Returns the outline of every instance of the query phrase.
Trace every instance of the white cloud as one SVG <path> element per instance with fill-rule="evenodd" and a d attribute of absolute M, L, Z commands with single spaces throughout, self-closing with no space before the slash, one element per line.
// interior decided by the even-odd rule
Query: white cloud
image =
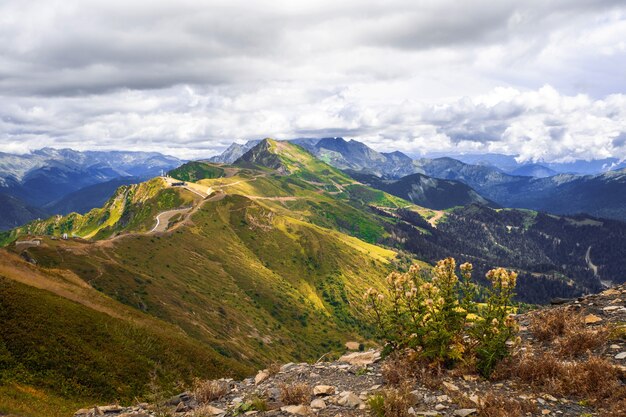
<path fill-rule="evenodd" d="M 626 5 L 621 0 L 498 1 L 475 0 L 470 2 L 394 0 L 384 1 L 238 1 L 98 1 L 90 0 L 36 1 L 4 0 L 0 6 L 0 151 L 25 151 L 43 146 L 93 148 L 153 149 L 186 157 L 206 156 L 217 152 L 234 139 L 336 135 L 359 138 L 382 150 L 400 149 L 411 153 L 454 150 L 518 152 L 524 159 L 581 157 L 626 156 L 623 142 L 626 51 Z"/>

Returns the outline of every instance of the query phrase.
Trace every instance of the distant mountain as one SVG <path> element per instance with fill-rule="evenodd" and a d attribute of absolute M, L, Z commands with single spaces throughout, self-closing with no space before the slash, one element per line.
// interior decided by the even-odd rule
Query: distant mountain
<path fill-rule="evenodd" d="M 558 214 L 568 214 L 585 213 L 595 216 L 626 221 L 626 170 L 610 171 L 603 174 L 581 176 L 570 174 L 561 174 L 544 178 L 510 175 L 490 166 L 469 165 L 450 158 L 416 160 L 416 165 L 424 174 L 437 178 L 457 180 L 470 186 L 483 196 L 505 207 L 524 208 L 545 211 Z"/>
<path fill-rule="evenodd" d="M 0 231 L 5 230 L 19 226 L 33 219 L 46 217 L 47 213 L 40 209 L 31 206 L 15 197 L 0 193 Z"/>
<path fill-rule="evenodd" d="M 217 163 L 230 164 L 234 162 L 260 142 L 260 140 L 251 140 L 243 144 L 233 143 L 224 151 L 219 155 L 214 156 L 208 159 L 209 162 Z"/>
<path fill-rule="evenodd" d="M 364 174 L 351 171 L 347 171 L 352 177 L 363 183 L 373 187 L 410 201 L 417 205 L 437 210 L 444 209 L 471 204 L 480 204 L 487 205 L 491 207 L 499 207 L 497 204 L 484 198 L 471 188 L 465 184 L 457 181 L 437 179 L 420 174 L 412 174 L 401 178 L 397 180 L 386 180 L 370 174 Z"/>
<path fill-rule="evenodd" d="M 315 146 L 309 149 L 317 157 L 327 163 L 340 169 L 349 169 L 358 172 L 373 174 L 381 177 L 394 178 L 398 178 L 415 172 L 412 163 L 412 159 L 406 155 L 400 152 L 382 153 L 376 151 L 364 144 L 355 140 L 346 141 L 342 138 L 323 138 L 317 142 Z"/>
<path fill-rule="evenodd" d="M 136 184 L 142 181 L 139 177 L 121 177 L 109 181 L 88 186 L 66 195 L 57 201 L 47 204 L 44 208 L 48 213 L 65 215 L 74 212 L 82 214 L 87 212 L 93 208 L 100 207 L 109 199 L 120 186 L 125 185 Z"/>
<path fill-rule="evenodd" d="M 544 178 L 552 176 L 557 175 L 557 172 L 543 165 L 537 164 L 525 164 L 509 172 L 511 175 L 522 176 L 528 176 L 538 178 Z"/>
<path fill-rule="evenodd" d="M 518 162 L 516 156 L 492 153 L 486 154 L 450 154 L 445 156 L 451 157 L 467 164 L 492 166 L 510 174 L 517 175 L 528 175 L 528 173 L 518 173 L 514 171 L 527 166 L 540 165 L 554 172 L 553 176 L 560 173 L 565 174 L 588 175 L 599 174 L 612 170 L 617 170 L 626 168 L 626 162 L 621 161 L 617 158 L 608 158 L 589 160 L 576 160 L 569 162 Z M 437 155 L 440 157 L 445 155 Z"/>
<path fill-rule="evenodd" d="M 0 153 L 0 193 L 11 196 L 30 206 L 49 213 L 58 203 L 63 211 L 76 209 L 83 210 L 101 205 L 106 198 L 103 193 L 115 190 L 115 184 L 93 189 L 89 187 L 126 177 L 123 183 L 137 182 L 157 175 L 161 172 L 177 167 L 184 162 L 177 158 L 153 152 L 91 151 L 81 152 L 68 149 L 59 149 L 45 148 L 22 155 Z M 24 211 L 25 215 L 5 219 L 5 223 L 13 225 L 25 219 L 30 220 L 36 217 L 28 215 L 29 211 Z M 69 199 L 62 204 L 63 198 L 70 195 Z"/>

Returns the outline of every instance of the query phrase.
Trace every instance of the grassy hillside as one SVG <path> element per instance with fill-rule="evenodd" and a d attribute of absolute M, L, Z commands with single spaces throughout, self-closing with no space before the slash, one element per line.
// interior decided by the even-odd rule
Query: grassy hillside
<path fill-rule="evenodd" d="M 162 211 L 179 207 L 191 205 L 199 197 L 186 190 L 179 188 L 168 188 L 166 183 L 160 178 L 155 178 L 147 182 L 119 187 L 115 193 L 102 208 L 96 208 L 83 215 L 76 213 L 71 213 L 65 216 L 56 216 L 43 220 L 37 220 L 7 232 L 0 234 L 0 243 L 10 242 L 23 235 L 42 235 L 59 237 L 66 233 L 70 236 L 74 236 L 89 239 L 101 239 L 109 237 L 119 232 L 144 231 L 150 230 L 154 224 L 156 215 Z"/>
<path fill-rule="evenodd" d="M 158 212 L 186 204 L 187 191 L 163 186 L 157 178 L 134 189 L 121 188 L 103 209 L 86 214 L 101 219 L 109 217 L 103 213 L 133 213 L 135 222 L 122 222 L 123 215 L 95 232 L 79 221 L 70 230 L 91 240 L 70 239 L 66 241 L 44 237 L 39 246 L 9 245 L 7 249 L 37 264 L 32 266 L 12 256 L 12 262 L 50 274 L 61 274 L 60 282 L 71 276 L 72 289 L 32 288 L 42 281 L 35 279 L 17 284 L 16 273 L 2 281 L 7 305 L 4 311 L 11 317 L 12 358 L 31 355 L 18 331 L 18 320 L 29 324 L 23 329 L 33 335 L 33 343 L 52 348 L 58 361 L 36 355 L 40 367 L 22 372 L 22 361 L 3 362 L 11 378 L 2 386 L 8 398 L 2 406 L 7 410 L 36 410 L 40 400 L 24 393 L 23 389 L 44 393 L 47 403 L 58 404 L 56 415 L 65 415 L 60 409 L 97 400 L 128 399 L 130 395 L 145 395 L 152 377 L 143 375 L 162 361 L 172 362 L 170 369 L 159 378 L 165 388 L 175 380 L 188 381 L 190 364 L 167 354 L 195 358 L 206 365 L 195 374 L 211 374 L 224 363 L 238 364 L 218 372 L 238 374 L 276 361 L 313 360 L 330 351 L 339 351 L 347 340 L 366 340 L 372 331 L 362 320 L 361 296 L 369 286 L 380 287 L 382 279 L 391 269 L 396 253 L 364 242 L 385 235 L 377 215 L 359 210 L 364 201 L 351 201 L 350 193 L 294 175 L 281 175 L 253 168 L 233 169 L 229 177 L 202 179 L 201 186 L 211 186 L 220 198 L 197 201 L 193 214 L 176 229 L 164 234 L 131 233 L 112 240 L 105 238 L 113 232 L 148 230 Z M 85 356 L 85 365 L 107 383 L 90 385 L 63 364 L 79 361 L 77 355 Z M 30 226 L 29 232 L 59 235 L 69 217 Z M 129 312 L 151 320 L 150 331 L 131 327 L 132 319 L 115 317 L 116 311 Z M 80 335 L 94 333 L 93 343 L 74 350 L 74 345 L 81 342 Z M 184 335 L 181 347 L 165 339 L 168 333 Z M 82 304 L 102 298 L 108 300 L 104 307 Z M 170 331 L 157 337 L 152 333 L 154 324 Z M 162 204 L 169 193 L 177 193 L 171 204 Z M 113 341 L 104 349 L 97 349 L 105 337 Z M 64 327 L 73 330 L 62 336 L 63 346 L 57 344 Z M 121 357 L 116 361 L 110 356 L 115 352 Z M 340 178 L 326 179 L 328 185 Z M 390 200 L 380 204 L 396 204 Z"/>
<path fill-rule="evenodd" d="M 59 270 L 38 268 L 23 261 L 12 254 L 2 251 L 0 265 L 0 360 L 0 413 L 15 413 L 27 416 L 69 416 L 77 407 L 104 401 L 130 401 L 180 389 L 179 383 L 190 383 L 193 376 L 213 377 L 228 374 L 245 375 L 250 369 L 217 353 L 213 349 L 194 340 L 179 329 L 122 304 L 92 289 L 72 273 Z"/>
<path fill-rule="evenodd" d="M 185 181 L 194 182 L 206 178 L 219 178 L 225 176 L 225 170 L 218 166 L 201 161 L 192 161 L 187 163 L 186 163 L 175 169 L 168 172 L 171 177 Z"/>

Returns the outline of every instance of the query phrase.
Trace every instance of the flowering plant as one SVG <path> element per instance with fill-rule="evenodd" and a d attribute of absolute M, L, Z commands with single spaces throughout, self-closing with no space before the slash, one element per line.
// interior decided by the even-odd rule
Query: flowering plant
<path fill-rule="evenodd" d="M 456 261 L 452 258 L 447 258 L 436 263 L 429 278 L 418 265 L 412 265 L 406 273 L 392 272 L 386 279 L 387 289 L 383 294 L 372 288 L 365 293 L 366 301 L 373 314 L 385 344 L 386 351 L 409 349 L 417 352 L 418 356 L 440 365 L 451 367 L 460 362 L 475 366 L 483 375 L 488 375 L 498 361 L 506 355 L 508 342 L 517 331 L 515 320 L 510 315 L 511 305 L 517 274 L 500 268 L 488 272 L 487 277 L 493 285 L 486 292 L 485 304 L 477 304 L 478 286 L 472 282 L 472 265 L 466 262 L 460 266 L 460 279 L 456 272 Z"/>

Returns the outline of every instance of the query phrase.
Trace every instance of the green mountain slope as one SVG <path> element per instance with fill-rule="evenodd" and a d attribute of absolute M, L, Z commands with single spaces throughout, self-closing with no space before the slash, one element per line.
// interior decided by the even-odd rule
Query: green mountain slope
<path fill-rule="evenodd" d="M 395 252 L 368 243 L 353 236 L 364 236 L 376 241 L 385 233 L 376 214 L 361 211 L 358 207 L 371 197 L 392 205 L 399 202 L 379 191 L 352 200 L 351 191 L 340 191 L 331 184 L 341 181 L 340 187 L 359 186 L 339 173 L 321 183 L 293 175 L 283 175 L 250 166 L 246 168 L 229 168 L 229 177 L 203 179 L 193 186 L 213 189 L 213 197 L 194 201 L 194 209 L 182 218 L 176 228 L 164 233 L 148 233 L 157 213 L 186 204 L 192 193 L 176 187 L 166 187 L 156 179 L 132 189 L 123 188 L 99 211 L 87 214 L 99 219 L 113 218 L 112 213 L 132 213 L 132 221 L 122 222 L 123 214 L 93 234 L 92 223 L 76 222 L 68 230 L 66 218 L 46 220 L 12 232 L 8 250 L 37 265 L 28 267 L 44 271 L 59 271 L 75 278 L 78 287 L 90 292 L 79 299 L 92 299 L 96 293 L 113 303 L 175 330 L 204 351 L 192 355 L 205 361 L 213 355 L 227 363 L 236 363 L 233 372 L 265 366 L 274 361 L 311 360 L 341 348 L 347 340 L 366 340 L 373 330 L 363 324 L 362 294 L 369 286 L 380 287 L 396 256 Z M 60 321 L 50 312 L 50 339 L 58 337 L 63 326 L 77 330 L 67 338 L 67 350 L 80 341 L 78 332 L 90 333 L 101 326 L 114 330 L 111 318 L 96 316 L 80 305 L 71 310 L 74 301 L 70 293 L 50 295 L 48 287 L 33 291 L 33 280 L 19 287 L 20 297 L 29 298 L 43 309 L 69 310 Z M 117 366 L 105 367 L 107 350 L 102 355 L 86 362 L 111 382 L 100 391 L 84 393 L 85 403 L 96 397 L 109 401 L 126 398 L 126 394 L 110 391 L 111 386 L 125 386 L 127 379 L 136 380 L 133 392 L 142 397 L 151 378 L 134 378 L 127 374 L 117 375 Z M 124 360 L 151 363 L 159 358 L 142 359 L 135 350 L 120 347 L 134 341 L 125 339 L 110 345 Z M 45 389 L 48 396 L 63 397 L 65 388 L 47 384 L 45 380 L 30 377 L 21 382 L 33 389 Z M 40 369 L 47 375 L 56 375 L 58 380 L 72 379 L 60 362 L 44 361 Z M 30 302 L 18 301 L 12 307 L 12 315 L 34 323 L 39 317 L 15 312 L 18 304 L 28 306 Z M 64 230 L 81 235 L 88 239 L 55 239 Z M 59 360 L 75 361 L 71 351 L 57 350 Z M 11 361 L 6 366 L 12 373 L 20 365 Z M 15 288 L 17 279 L 8 276 L 9 288 Z M 171 203 L 162 204 L 167 195 L 177 196 Z M 54 346 L 54 341 L 43 338 L 41 345 Z M 16 354 L 27 355 L 17 346 Z M 23 262 L 12 256 L 12 263 Z M 133 331 L 140 340 L 146 337 Z M 172 360 L 164 354 L 162 360 Z"/>
<path fill-rule="evenodd" d="M 43 220 L 36 220 L 7 232 L 0 234 L 0 243 L 14 240 L 19 236 L 28 234 L 37 235 L 60 236 L 64 234 L 84 238 L 102 239 L 121 232 L 142 231 L 150 230 L 154 224 L 155 217 L 159 212 L 185 206 L 189 206 L 198 200 L 198 196 L 182 188 L 168 187 L 165 181 L 159 177 L 146 182 L 119 187 L 115 193 L 102 208 L 96 208 L 83 215 L 76 213 L 71 213 L 65 216 L 56 216 Z"/>
<path fill-rule="evenodd" d="M 219 354 L 209 347 L 194 340 L 178 328 L 120 303 L 88 286 L 74 274 L 65 270 L 45 269 L 31 265 L 3 249 L 0 255 L 0 321 L 2 328 L 0 335 L 0 413 L 15 413 L 26 416 L 42 416 L 71 415 L 76 408 L 94 402 L 117 399 L 126 402 L 158 392 L 173 392 L 181 381 L 190 383 L 193 376 L 217 377 L 225 374 L 244 375 L 251 369 Z"/>

